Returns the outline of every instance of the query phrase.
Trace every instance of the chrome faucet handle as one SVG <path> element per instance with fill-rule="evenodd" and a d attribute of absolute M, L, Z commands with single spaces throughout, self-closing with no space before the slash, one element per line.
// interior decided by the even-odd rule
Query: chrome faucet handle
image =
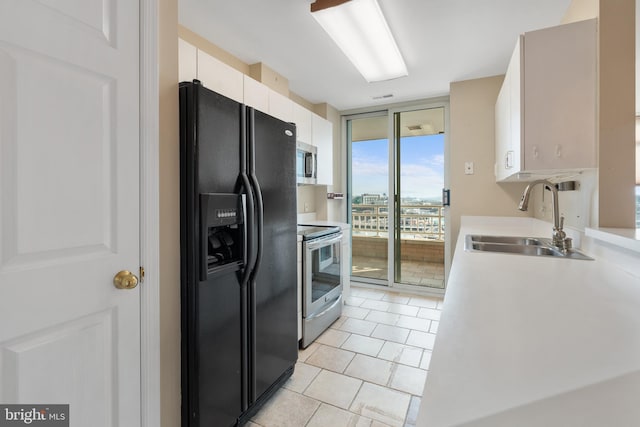
<path fill-rule="evenodd" d="M 567 237 L 563 229 L 564 221 L 564 216 L 561 216 L 559 220 L 559 226 L 556 228 L 554 228 L 553 237 L 553 244 L 564 252 L 566 252 L 571 249 L 572 245 L 572 239 Z"/>
<path fill-rule="evenodd" d="M 555 233 L 563 233 L 564 219 L 564 218 L 565 217 L 561 216 L 558 222 L 558 225 L 553 227 L 554 234 Z"/>

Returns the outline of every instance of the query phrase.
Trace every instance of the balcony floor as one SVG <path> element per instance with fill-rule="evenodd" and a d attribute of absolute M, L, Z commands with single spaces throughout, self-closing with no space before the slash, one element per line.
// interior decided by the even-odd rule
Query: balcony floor
<path fill-rule="evenodd" d="M 401 269 L 402 273 L 400 283 L 408 284 L 412 285 L 442 289 L 444 288 L 444 264 L 440 263 L 435 263 L 412 261 L 403 261 Z M 388 272 L 387 259 L 353 255 L 352 260 L 352 276 L 375 279 L 386 280 Z"/>

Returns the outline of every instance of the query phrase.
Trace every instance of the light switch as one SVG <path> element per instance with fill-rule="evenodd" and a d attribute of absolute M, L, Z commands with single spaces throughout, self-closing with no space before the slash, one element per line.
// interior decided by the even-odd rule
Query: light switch
<path fill-rule="evenodd" d="M 470 161 L 469 162 L 465 162 L 464 169 L 464 171 L 466 175 L 470 175 L 474 174 L 474 163 Z"/>

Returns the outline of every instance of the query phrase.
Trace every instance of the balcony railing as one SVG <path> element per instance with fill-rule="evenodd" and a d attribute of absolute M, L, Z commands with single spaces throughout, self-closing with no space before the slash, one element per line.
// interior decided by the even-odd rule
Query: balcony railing
<path fill-rule="evenodd" d="M 407 239 L 437 241 L 444 241 L 444 233 L 445 227 L 443 205 L 416 205 L 402 204 L 400 218 L 401 239 Z M 352 228 L 354 236 L 365 236 L 388 237 L 389 224 L 388 207 L 384 205 L 362 204 L 353 204 L 352 209 Z"/>

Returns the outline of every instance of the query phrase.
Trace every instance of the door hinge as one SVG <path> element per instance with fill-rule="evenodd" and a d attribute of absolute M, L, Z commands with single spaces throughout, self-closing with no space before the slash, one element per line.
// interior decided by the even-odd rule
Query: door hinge
<path fill-rule="evenodd" d="M 144 280 L 145 276 L 145 270 L 143 266 L 140 266 L 139 268 L 139 272 L 140 282 L 141 284 Z"/>

